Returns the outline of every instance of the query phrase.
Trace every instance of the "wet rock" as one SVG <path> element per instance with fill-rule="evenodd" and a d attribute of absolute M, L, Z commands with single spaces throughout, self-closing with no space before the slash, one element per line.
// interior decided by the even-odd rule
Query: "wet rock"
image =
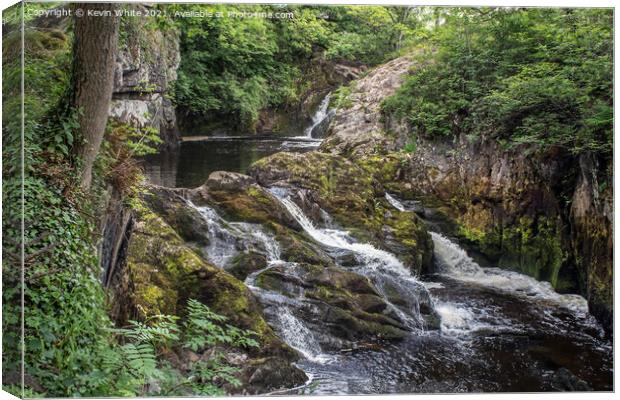
<path fill-rule="evenodd" d="M 251 364 L 248 369 L 248 377 L 247 379 L 248 385 L 245 391 L 249 394 L 264 393 L 275 391 L 279 389 L 291 388 L 301 385 L 306 382 L 308 378 L 304 372 L 281 359 L 273 357 L 262 360 L 254 365 Z"/>
<path fill-rule="evenodd" d="M 222 212 L 229 220 L 256 223 L 268 226 L 279 224 L 298 231 L 302 230 L 300 226 L 273 195 L 257 184 L 252 177 L 242 174 L 220 171 L 216 171 L 209 176 L 208 182 L 197 188 L 188 191 L 188 196 L 198 205 L 206 204 Z"/>
<path fill-rule="evenodd" d="M 241 253 L 234 257 L 228 266 L 226 266 L 226 270 L 238 279 L 243 281 L 250 274 L 266 267 L 267 265 L 267 260 L 266 255 L 249 250 Z"/>
<path fill-rule="evenodd" d="M 558 391 L 591 391 L 592 389 L 585 381 L 580 379 L 567 369 L 565 368 L 561 368 L 555 371 L 551 379 L 551 384 L 554 389 Z"/>
<path fill-rule="evenodd" d="M 247 189 L 256 182 L 249 176 L 234 172 L 220 171 L 215 171 L 209 175 L 206 185 L 207 189 L 213 191 L 242 191 Z"/>
<path fill-rule="evenodd" d="M 333 263 L 330 257 L 317 245 L 307 240 L 304 240 L 301 235 L 294 231 L 292 231 L 283 227 L 276 227 L 276 239 L 280 245 L 281 249 L 281 258 L 285 261 L 289 262 L 313 264 L 318 265 L 332 265 Z"/>
<path fill-rule="evenodd" d="M 356 256 L 353 252 L 341 252 L 335 256 L 335 259 L 338 264 L 339 265 L 345 267 L 350 267 L 354 266 L 359 265 L 359 262 Z"/>
<path fill-rule="evenodd" d="M 246 350 L 237 350 L 230 357 L 239 357 L 239 351 L 243 352 L 248 361 L 242 370 L 243 386 L 248 392 L 257 393 L 270 387 L 267 382 L 255 387 L 249 383 L 250 373 L 246 368 L 252 367 L 252 373 L 264 364 L 277 365 L 282 374 L 290 375 L 290 379 L 281 382 L 303 383 L 302 372 L 290 363 L 299 357 L 296 352 L 278 338 L 263 318 L 262 310 L 254 296 L 244 284 L 223 270 L 212 265 L 189 247 L 178 233 L 144 202 L 134 208 L 134 221 L 123 260 L 116 270 L 117 278 L 114 282 L 125 282 L 125 285 L 110 287 L 111 302 L 123 305 L 116 308 L 115 321 L 121 326 L 131 319 L 143 320 L 156 314 L 181 315 L 189 298 L 193 298 L 210 307 L 213 311 L 226 316 L 231 325 L 256 332 L 260 347 Z M 200 355 L 179 354 L 176 362 L 183 365 Z M 275 367 L 269 367 L 269 371 L 276 371 Z M 278 381 L 270 386 L 282 384 Z M 227 355 L 228 349 L 222 349 Z"/>
<path fill-rule="evenodd" d="M 304 321 L 311 326 L 313 331 L 328 348 L 335 349 L 350 347 L 352 342 L 361 340 L 394 339 L 404 338 L 407 330 L 395 315 L 386 315 L 387 304 L 380 296 L 374 286 L 366 277 L 334 267 L 301 264 L 293 266 L 276 266 L 258 276 L 257 283 L 262 288 L 278 292 L 292 298 L 305 299 L 303 304 L 313 305 L 296 309 Z"/>
<path fill-rule="evenodd" d="M 153 185 L 146 185 L 146 190 L 142 195 L 142 199 L 145 201 L 149 208 L 166 221 L 184 240 L 195 243 L 201 246 L 205 246 L 209 243 L 208 234 L 209 229 L 208 224 L 198 211 L 188 205 L 183 197 L 184 193 L 182 190 L 166 188 Z"/>

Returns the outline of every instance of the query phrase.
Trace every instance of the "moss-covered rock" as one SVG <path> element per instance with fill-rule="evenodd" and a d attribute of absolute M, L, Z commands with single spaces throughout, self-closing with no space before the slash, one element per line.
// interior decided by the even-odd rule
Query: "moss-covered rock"
<path fill-rule="evenodd" d="M 250 173 L 262 186 L 284 186 L 292 189 L 293 200 L 310 216 L 322 209 L 331 215 L 336 223 L 350 231 L 359 240 L 366 241 L 394 253 L 416 273 L 430 266 L 432 253 L 432 243 L 422 221 L 414 213 L 387 212 L 391 208 L 385 199 L 385 190 L 381 183 L 385 179 L 395 183 L 400 162 L 398 157 L 388 157 L 389 162 L 383 162 L 378 157 L 366 163 L 354 163 L 341 156 L 317 152 L 301 154 L 279 153 L 258 161 L 250 169 Z"/>
<path fill-rule="evenodd" d="M 248 250 L 239 254 L 232 259 L 226 269 L 231 274 L 239 280 L 243 280 L 250 274 L 266 267 L 267 265 L 267 259 L 265 255 L 252 250 Z"/>
<path fill-rule="evenodd" d="M 364 341 L 382 339 L 401 339 L 407 334 L 407 329 L 397 317 L 387 312 L 388 306 L 368 278 L 336 267 L 319 265 L 299 264 L 292 266 L 276 266 L 260 274 L 257 279 L 257 284 L 264 289 L 275 291 L 292 298 L 304 298 L 312 303 L 320 311 L 306 317 L 307 322 L 317 327 L 318 331 L 327 333 L 347 341 Z"/>
<path fill-rule="evenodd" d="M 193 298 L 205 304 L 218 313 L 227 316 L 232 325 L 257 332 L 261 349 L 248 350 L 247 354 L 253 361 L 245 366 L 241 374 L 246 380 L 243 389 L 250 393 L 280 388 L 282 383 L 276 380 L 258 381 L 256 376 L 250 384 L 250 377 L 263 365 L 261 359 L 284 369 L 279 371 L 272 370 L 273 375 L 291 375 L 292 382 L 286 382 L 298 385 L 305 381 L 305 375 L 290 363 L 298 357 L 296 353 L 278 338 L 263 318 L 261 309 L 253 295 L 243 283 L 223 270 L 213 266 L 191 249 L 163 218 L 152 211 L 143 203 L 134 204 L 135 217 L 131 236 L 127 246 L 126 261 L 122 272 L 132 289 L 123 295 L 116 295 L 115 298 L 125 302 L 124 315 L 118 315 L 117 320 L 121 322 L 131 319 L 143 319 L 156 314 L 166 314 L 182 316 L 187 300 Z"/>
<path fill-rule="evenodd" d="M 187 202 L 183 197 L 183 190 L 166 188 L 153 185 L 148 185 L 143 192 L 141 198 L 153 212 L 160 216 L 177 233 L 186 241 L 195 243 L 203 247 L 209 243 L 208 234 L 209 228 L 207 223 L 201 214 L 193 208 L 188 206 Z"/>
<path fill-rule="evenodd" d="M 217 171 L 211 174 L 207 182 L 202 186 L 188 192 L 188 194 L 196 204 L 207 204 L 220 210 L 228 220 L 256 223 L 266 225 L 276 221 L 286 226 L 298 230 L 302 229 L 274 196 L 255 182 L 253 178 L 242 174 Z"/>

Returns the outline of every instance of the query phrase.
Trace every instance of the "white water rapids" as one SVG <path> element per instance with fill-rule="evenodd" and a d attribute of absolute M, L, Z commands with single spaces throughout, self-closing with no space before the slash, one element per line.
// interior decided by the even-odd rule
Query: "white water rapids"
<path fill-rule="evenodd" d="M 263 268 L 248 275 L 244 282 L 260 300 L 267 320 L 281 339 L 298 351 L 303 358 L 298 364 L 312 380 L 298 391 L 305 394 L 307 389 L 317 394 L 386 393 L 425 391 L 456 391 L 462 383 L 470 390 L 496 390 L 495 382 L 503 382 L 505 376 L 516 376 L 501 357 L 503 349 L 493 343 L 515 343 L 533 333 L 549 339 L 545 348 L 555 352 L 565 351 L 564 347 L 552 348 L 557 339 L 552 335 L 571 336 L 571 350 L 584 345 L 593 361 L 608 354 L 610 347 L 597 341 L 598 324 L 587 314 L 587 303 L 581 296 L 557 294 L 549 284 L 512 271 L 481 267 L 454 241 L 439 233 L 430 232 L 434 247 L 434 260 L 438 274 L 429 277 L 430 282 L 423 282 L 414 277 L 396 256 L 369 243 L 360 242 L 331 222 L 322 226 L 311 220 L 291 198 L 286 189 L 272 188 L 271 192 L 303 229 L 307 237 L 326 252 L 337 263 L 341 254 L 354 255 L 355 263 L 348 257 L 345 269 L 367 277 L 389 307 L 383 312 L 398 316 L 411 332 L 403 341 L 387 345 L 383 350 L 340 353 L 326 346 L 325 338 L 330 335 L 321 325 L 322 309 L 305 297 L 303 288 L 281 292 L 261 282 L 261 276 L 273 269 L 273 277 L 303 278 L 303 265 L 283 260 L 280 244 L 273 235 L 258 224 L 225 221 L 211 207 L 195 207 L 209 224 L 209 245 L 205 249 L 211 262 L 225 269 L 236 255 L 249 250 L 264 254 L 267 262 Z M 425 331 L 421 320 L 418 302 L 426 298 L 440 319 L 440 330 Z M 537 348 L 514 354 L 515 362 L 530 364 Z M 387 193 L 386 200 L 399 212 L 411 212 L 409 208 Z M 541 385 L 548 385 L 549 373 L 536 369 L 527 379 L 543 379 Z M 388 294 L 396 293 L 409 303 L 397 306 L 391 303 Z M 321 209 L 324 222 L 332 218 Z M 456 386 L 450 386 L 453 379 L 463 382 Z M 508 383 L 498 387 L 521 388 Z M 463 364 L 463 371 L 452 367 Z M 426 386 L 419 386 L 417 382 L 428 382 Z"/>
<path fill-rule="evenodd" d="M 440 233 L 430 231 L 434 247 L 434 261 L 441 274 L 460 281 L 489 288 L 533 301 L 567 309 L 580 316 L 586 315 L 588 310 L 587 300 L 581 296 L 572 294 L 558 294 L 552 287 L 549 282 L 539 281 L 529 276 L 513 271 L 496 268 L 484 268 L 479 265 L 456 243 Z M 470 305 L 456 302 L 444 302 L 435 300 L 435 309 L 441 318 L 442 332 L 449 335 L 466 335 L 479 330 L 513 330 L 517 328 L 512 321 L 507 320 L 485 309 L 474 308 Z M 386 193 L 386 200 L 396 209 L 402 212 L 408 211 L 402 203 L 390 194 Z M 431 282 L 426 284 L 429 289 L 443 286 Z"/>

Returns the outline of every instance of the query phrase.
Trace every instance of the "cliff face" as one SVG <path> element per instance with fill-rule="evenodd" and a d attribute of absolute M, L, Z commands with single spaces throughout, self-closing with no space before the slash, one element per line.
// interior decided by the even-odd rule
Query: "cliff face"
<path fill-rule="evenodd" d="M 124 23 L 123 32 L 119 40 L 119 52 L 117 60 L 113 98 L 110 107 L 110 116 L 136 127 L 141 128 L 151 127 L 159 131 L 163 142 L 162 147 L 174 148 L 178 146 L 179 136 L 174 107 L 170 99 L 171 86 L 176 79 L 180 60 L 179 33 L 171 29 L 165 30 L 145 27 L 146 19 L 133 18 Z"/>
<path fill-rule="evenodd" d="M 380 112 L 380 103 L 397 89 L 406 73 L 414 68 L 406 58 L 399 58 L 377 68 L 364 77 L 350 84 L 350 92 L 334 117 L 326 140 L 320 150 L 342 155 L 362 165 L 373 158 L 397 155 L 401 159 L 392 173 L 379 177 L 387 188 L 405 198 L 421 200 L 424 205 L 437 210 L 452 223 L 453 234 L 458 236 L 500 267 L 514 269 L 551 283 L 557 290 L 582 293 L 588 300 L 592 312 L 607 328 L 611 328 L 613 271 L 612 188 L 604 182 L 611 182 L 611 168 L 608 172 L 590 155 L 576 157 L 559 148 L 553 148 L 541 153 L 525 148 L 506 150 L 491 138 L 469 138 L 466 134 L 453 138 L 418 138 L 413 152 L 408 154 L 401 151 L 412 135 L 405 123 Z"/>
<path fill-rule="evenodd" d="M 403 178 L 409 185 L 404 195 L 424 200 L 441 211 L 456 223 L 456 234 L 468 240 L 490 259 L 501 267 L 518 270 L 539 279 L 548 281 L 559 291 L 579 292 L 588 299 L 591 311 L 608 328 L 612 326 L 613 289 L 613 190 L 603 182 L 612 182 L 611 173 L 602 169 L 598 161 L 588 154 L 575 157 L 560 149 L 551 149 L 541 154 L 528 153 L 527 149 L 505 151 L 493 140 L 477 139 L 472 142 L 462 137 L 449 143 L 420 139 Z"/>
<path fill-rule="evenodd" d="M 592 311 L 607 327 L 613 326 L 613 177 L 613 166 L 609 165 L 606 170 L 591 155 L 587 154 L 579 158 L 578 167 L 579 175 L 576 188 L 572 199 L 570 211 L 571 241 L 572 254 L 579 271 L 581 281 L 585 283 L 585 292 L 590 303 Z"/>
<path fill-rule="evenodd" d="M 413 65 L 410 57 L 401 57 L 391 61 L 372 70 L 363 78 L 353 82 L 349 86 L 347 94 L 338 101 L 346 105 L 340 108 L 334 117 L 328 132 L 328 136 L 321 146 L 321 150 L 339 154 L 362 154 L 374 151 L 377 147 L 384 148 L 397 148 L 398 143 L 388 143 L 386 135 L 387 128 L 381 119 L 380 107 L 382 100 L 394 93 L 396 89 L 400 86 L 405 75 Z"/>

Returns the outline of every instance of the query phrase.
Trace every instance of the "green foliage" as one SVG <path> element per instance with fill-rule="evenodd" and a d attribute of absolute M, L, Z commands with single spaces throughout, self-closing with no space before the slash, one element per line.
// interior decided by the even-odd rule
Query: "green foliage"
<path fill-rule="evenodd" d="M 413 153 L 416 151 L 417 147 L 417 143 L 415 141 L 411 141 L 407 143 L 404 148 L 404 151 L 408 153 Z"/>
<path fill-rule="evenodd" d="M 310 64 L 313 60 L 324 58 L 338 62 L 374 65 L 385 61 L 413 42 L 416 37 L 419 19 L 413 8 L 351 6 L 335 7 L 283 5 L 221 5 L 170 5 L 167 13 L 184 12 L 222 13 L 222 17 L 180 19 L 182 57 L 175 92 L 176 103 L 186 114 L 206 120 L 222 120 L 238 129 L 251 129 L 258 120 L 260 111 L 268 107 L 279 108 L 299 104 L 301 95 L 307 89 L 307 82 L 312 79 Z M 228 17 L 229 12 L 293 13 L 294 18 L 238 18 Z"/>
<path fill-rule="evenodd" d="M 327 58 L 339 61 L 359 62 L 369 65 L 375 65 L 386 61 L 398 55 L 401 50 L 406 48 L 414 43 L 418 37 L 421 25 L 420 13 L 422 9 L 409 7 L 353 6 L 345 6 L 343 7 L 332 7 L 326 10 L 333 33 L 330 38 L 330 42 L 326 49 Z"/>
<path fill-rule="evenodd" d="M 437 52 L 428 51 L 420 56 L 421 69 L 412 74 L 400 90 L 383 104 L 384 111 L 405 119 L 417 133 L 431 137 L 453 135 L 462 132 L 477 135 L 492 135 L 509 147 L 520 146 L 536 151 L 553 146 L 563 147 L 576 154 L 589 151 L 609 155 L 612 149 L 612 87 L 613 11 L 604 9 L 452 9 L 443 12 L 447 22 L 435 30 L 432 40 Z M 424 63 L 426 58 L 434 61 Z"/>
<path fill-rule="evenodd" d="M 109 121 L 109 127 L 113 132 L 115 141 L 119 141 L 125 146 L 132 156 L 139 157 L 151 154 L 156 154 L 158 151 L 158 146 L 163 142 L 157 129 L 151 126 L 139 127 L 116 121 Z"/>
<path fill-rule="evenodd" d="M 225 391 L 217 383 L 219 382 L 230 385 L 233 387 L 241 387 L 241 381 L 235 375 L 240 369 L 230 366 L 224 363 L 221 356 L 204 361 L 199 361 L 193 364 L 191 370 L 188 381 L 193 393 L 197 395 L 214 396 L 220 396 L 225 395 Z"/>
<path fill-rule="evenodd" d="M 188 302 L 188 317 L 184 324 L 185 332 L 185 342 L 184 346 L 189 348 L 193 351 L 200 351 L 206 346 L 212 346 L 218 344 L 228 344 L 238 347 L 259 347 L 258 342 L 251 336 L 257 336 L 257 332 L 242 330 L 227 324 L 223 325 L 227 319 L 225 316 L 219 315 L 213 312 L 206 306 L 195 300 L 191 299 Z"/>
<path fill-rule="evenodd" d="M 256 333 L 227 325 L 221 326 L 228 318 L 213 312 L 205 305 L 190 298 L 187 307 L 187 314 L 181 330 L 177 324 L 178 317 L 163 315 L 156 315 L 143 322 L 131 321 L 129 327 L 112 330 L 124 344 L 118 346 L 116 351 L 108 352 L 105 362 L 106 378 L 111 386 L 110 393 L 127 394 L 143 394 L 149 382 L 158 381 L 162 383 L 160 392 L 149 394 L 172 395 L 225 395 L 223 384 L 238 388 L 241 384 L 236 375 L 239 369 L 229 365 L 224 361 L 220 352 L 216 351 L 206 359 L 190 362 L 188 374 L 182 375 L 177 374 L 169 368 L 165 360 L 159 358 L 157 354 L 171 349 L 188 348 L 195 352 L 202 352 L 220 344 L 225 344 L 234 347 L 259 347 L 258 342 L 251 338 Z"/>

